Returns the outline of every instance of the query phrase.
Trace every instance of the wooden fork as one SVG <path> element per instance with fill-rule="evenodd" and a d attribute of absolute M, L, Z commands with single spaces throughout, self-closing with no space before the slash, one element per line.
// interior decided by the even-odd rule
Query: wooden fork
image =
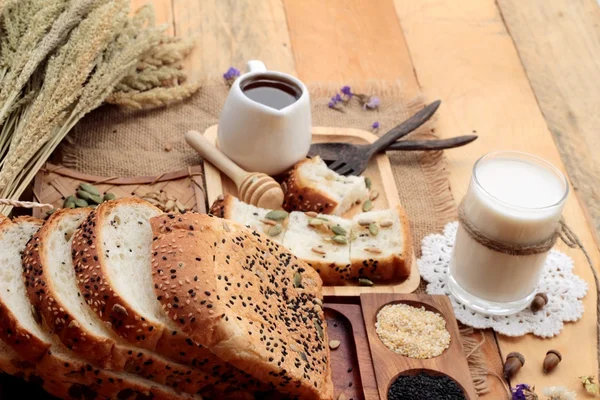
<path fill-rule="evenodd" d="M 331 143 L 315 144 L 311 146 L 311 150 L 308 156 L 312 156 L 320 154 L 320 149 L 326 150 L 329 146 L 335 153 L 328 152 L 336 155 L 335 161 L 329 165 L 329 168 L 342 175 L 358 175 L 365 170 L 369 161 L 375 154 L 391 145 L 401 138 L 409 134 L 429 120 L 439 107 L 441 101 L 437 100 L 430 104 L 402 123 L 392 129 L 376 141 L 370 145 L 353 145 L 338 143 Z M 331 161 L 324 158 L 324 161 Z M 337 147 L 334 151 L 333 147 Z"/>

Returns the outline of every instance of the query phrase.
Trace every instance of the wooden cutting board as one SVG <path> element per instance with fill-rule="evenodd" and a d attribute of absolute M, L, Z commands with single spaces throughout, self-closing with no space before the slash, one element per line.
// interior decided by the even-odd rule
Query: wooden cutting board
<path fill-rule="evenodd" d="M 398 193 L 389 158 L 383 153 L 377 155 L 370 161 L 366 170 L 362 175 L 370 178 L 372 183 L 372 190 L 379 191 L 379 197 L 373 201 L 373 210 L 391 208 L 400 204 Z M 324 286 L 324 295 L 339 296 L 356 296 L 362 293 L 412 293 L 420 284 L 420 275 L 414 257 L 410 275 L 405 281 L 386 284 L 377 284 L 372 287 L 363 287 L 355 285 L 339 286 Z M 313 143 L 328 142 L 344 142 L 354 144 L 368 144 L 373 142 L 378 138 L 373 134 L 363 130 L 345 128 L 313 127 L 312 135 Z M 229 194 L 237 196 L 237 189 L 235 185 L 230 179 L 209 163 L 205 161 L 204 166 L 206 185 L 206 191 L 209 207 L 219 196 Z M 213 125 L 204 132 L 205 137 L 216 144 L 217 138 L 217 125 Z M 360 206 L 355 206 L 343 216 L 349 218 L 362 211 Z"/>

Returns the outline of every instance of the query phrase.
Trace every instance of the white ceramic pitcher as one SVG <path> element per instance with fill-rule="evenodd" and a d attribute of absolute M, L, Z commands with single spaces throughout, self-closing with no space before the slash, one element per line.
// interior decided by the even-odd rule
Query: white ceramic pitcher
<path fill-rule="evenodd" d="M 276 175 L 284 172 L 307 156 L 311 142 L 311 115 L 309 94 L 304 84 L 294 76 L 274 71 L 268 71 L 261 61 L 252 60 L 248 62 L 248 72 L 237 78 L 231 88 L 220 116 L 218 128 L 218 144 L 223 153 L 247 171 L 265 173 L 269 175 Z M 277 80 L 296 86 L 300 91 L 300 95 L 295 102 L 281 109 L 274 108 L 250 99 L 242 90 L 245 80 L 258 78 L 256 77 Z"/>

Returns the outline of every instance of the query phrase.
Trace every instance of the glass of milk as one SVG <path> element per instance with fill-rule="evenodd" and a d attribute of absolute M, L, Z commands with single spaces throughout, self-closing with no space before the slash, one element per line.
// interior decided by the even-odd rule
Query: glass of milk
<path fill-rule="evenodd" d="M 566 178 L 559 170 L 543 159 L 521 152 L 504 151 L 486 154 L 475 163 L 469 188 L 463 202 L 465 216 L 472 226 L 487 238 L 508 244 L 527 245 L 539 243 L 552 237 L 558 229 L 562 210 L 569 191 Z M 536 293 L 536 289 L 547 253 L 528 255 L 511 255 L 492 250 L 472 238 L 463 227 L 459 225 L 450 265 L 448 285 L 451 292 L 461 303 L 474 310 L 492 315 L 510 315 L 528 307 Z"/>

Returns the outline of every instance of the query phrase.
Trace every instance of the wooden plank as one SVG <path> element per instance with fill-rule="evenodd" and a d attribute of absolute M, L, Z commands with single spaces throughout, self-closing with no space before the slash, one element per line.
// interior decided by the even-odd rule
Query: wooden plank
<path fill-rule="evenodd" d="M 448 137 L 476 131 L 480 139 L 458 151 L 447 152 L 452 190 L 457 200 L 463 197 L 469 183 L 472 167 L 477 158 L 490 151 L 501 149 L 526 151 L 543 157 L 564 171 L 560 156 L 539 107 L 511 38 L 507 31 L 494 0 L 430 0 L 418 2 L 403 0 L 395 0 L 396 10 L 401 21 L 416 73 L 427 99 L 441 98 L 442 102 L 438 115 L 436 130 L 441 136 Z M 521 351 L 527 359 L 527 367 L 522 369 L 513 383 L 527 382 L 541 388 L 553 385 L 564 385 L 581 394 L 581 386 L 575 378 L 581 375 L 596 374 L 598 370 L 596 355 L 596 293 L 591 272 L 582 254 L 559 244 L 559 248 L 575 259 L 575 272 L 590 283 L 590 291 L 584 300 L 585 312 L 582 320 L 575 324 L 566 324 L 564 331 L 557 338 L 542 340 L 530 335 L 514 339 L 499 337 L 501 352 Z M 590 230 L 576 196 L 571 194 L 564 211 L 566 221 L 580 237 L 596 265 L 600 257 Z M 543 375 L 541 367 L 546 350 L 556 348 L 563 352 L 564 360 L 553 374 Z"/>
<path fill-rule="evenodd" d="M 192 76 L 201 79 L 221 79 L 224 72 L 231 66 L 244 71 L 247 60 L 260 59 L 270 69 L 292 74 L 296 73 L 283 6 L 280 0 L 247 1 L 199 0 L 173 0 L 175 32 L 177 36 L 192 36 L 198 39 L 198 44 L 186 61 L 185 66 L 191 70 Z"/>
<path fill-rule="evenodd" d="M 144 5 L 150 3 L 153 5 L 155 12 L 157 25 L 166 25 L 167 29 L 166 31 L 171 35 L 174 35 L 173 18 L 172 0 L 131 0 L 131 10 L 133 11 L 138 9 Z"/>
<path fill-rule="evenodd" d="M 574 187 L 586 206 L 595 229 L 597 242 L 600 234 L 600 189 L 597 180 L 600 175 L 600 159 L 595 155 L 600 146 L 600 136 L 597 131 L 600 124 L 600 40 L 600 8 L 595 0 L 533 0 L 529 1 L 507 0 L 498 0 L 498 4 L 510 33 L 514 41 L 544 116 L 553 135 Z"/>
<path fill-rule="evenodd" d="M 359 89 L 365 82 L 376 80 L 394 82 L 400 79 L 408 99 L 418 93 L 418 85 L 415 79 L 409 54 L 404 37 L 391 0 L 382 0 L 375 2 L 360 0 L 333 0 L 329 1 L 313 0 L 284 0 L 298 77 L 306 83 L 321 82 L 347 83 Z"/>

